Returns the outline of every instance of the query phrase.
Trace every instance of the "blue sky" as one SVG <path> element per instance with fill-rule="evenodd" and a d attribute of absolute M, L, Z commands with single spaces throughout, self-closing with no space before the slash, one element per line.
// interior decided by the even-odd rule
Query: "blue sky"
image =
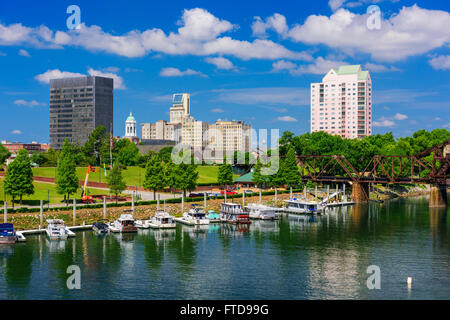
<path fill-rule="evenodd" d="M 318 82 L 331 67 L 343 64 L 360 64 L 371 72 L 373 84 L 374 133 L 393 131 L 396 136 L 406 136 L 419 129 L 450 128 L 450 5 L 447 1 L 346 0 L 314 1 L 161 1 L 17 1 L 0 2 L 0 138 L 26 142 L 34 140 L 48 143 L 48 79 L 54 76 L 78 74 L 94 74 L 114 76 L 116 88 L 114 95 L 114 135 L 123 135 L 125 119 L 131 110 L 139 123 L 167 119 L 172 93 L 191 92 L 191 113 L 196 119 L 212 122 L 218 119 L 241 119 L 258 128 L 289 130 L 297 134 L 309 131 L 309 86 L 311 82 Z M 73 3 L 81 8 L 81 29 L 68 31 L 66 9 Z M 370 30 L 367 26 L 367 7 L 374 4 L 378 5 L 382 14 L 380 29 Z"/>

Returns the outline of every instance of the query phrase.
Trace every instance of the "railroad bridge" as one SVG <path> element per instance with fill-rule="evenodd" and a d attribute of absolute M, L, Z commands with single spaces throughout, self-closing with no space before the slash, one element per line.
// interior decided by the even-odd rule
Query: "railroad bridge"
<path fill-rule="evenodd" d="M 371 158 L 363 170 L 359 171 L 342 155 L 303 155 L 297 156 L 298 165 L 303 169 L 300 173 L 302 181 L 325 182 L 348 182 L 352 184 L 352 197 L 353 201 L 360 203 L 369 201 L 369 183 L 388 184 L 400 183 L 403 184 L 430 184 L 430 207 L 446 207 L 448 202 L 447 197 L 447 186 L 450 186 L 450 139 L 447 139 L 445 142 L 411 156 L 390 156 L 376 155 Z"/>

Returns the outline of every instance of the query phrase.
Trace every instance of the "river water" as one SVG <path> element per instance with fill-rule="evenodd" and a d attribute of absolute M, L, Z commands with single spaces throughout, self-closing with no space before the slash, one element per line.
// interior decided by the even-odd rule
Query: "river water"
<path fill-rule="evenodd" d="M 429 210 L 427 196 L 405 199 L 394 199 L 381 204 L 360 205 L 334 209 L 319 217 L 285 216 L 278 222 L 253 222 L 248 229 L 224 225 L 210 225 L 206 230 L 179 225 L 176 230 L 168 231 L 141 230 L 135 235 L 112 234 L 105 236 L 96 236 L 90 231 L 77 232 L 77 236 L 66 241 L 50 241 L 44 236 L 27 236 L 27 242 L 9 246 L 0 246 L 0 299 L 450 299 L 450 229 L 447 209 Z M 71 265 L 78 265 L 81 271 L 81 289 L 68 290 L 66 282 L 69 276 L 66 269 Z M 380 271 L 380 289 L 367 289 L 367 278 L 373 274 L 367 272 L 367 268 L 372 265 L 378 266 Z M 408 288 L 407 277 L 413 277 L 412 285 Z"/>

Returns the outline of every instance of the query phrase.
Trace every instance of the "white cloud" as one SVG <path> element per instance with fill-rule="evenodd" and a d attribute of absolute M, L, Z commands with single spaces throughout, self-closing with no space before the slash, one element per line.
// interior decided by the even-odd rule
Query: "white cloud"
<path fill-rule="evenodd" d="M 20 56 L 29 57 L 30 57 L 32 56 L 28 53 L 29 52 L 23 49 L 20 49 L 18 53 Z"/>
<path fill-rule="evenodd" d="M 290 116 L 281 116 L 277 118 L 276 119 L 276 120 L 284 122 L 298 122 L 298 120 Z"/>
<path fill-rule="evenodd" d="M 251 88 L 229 89 L 212 90 L 211 92 L 215 95 L 215 101 L 245 105 L 252 105 L 269 106 L 277 105 L 300 106 L 309 106 L 309 89 L 294 87 L 264 87 L 262 88 Z"/>
<path fill-rule="evenodd" d="M 91 76 L 98 76 L 112 78 L 114 82 L 114 89 L 123 90 L 121 89 L 126 89 L 126 87 L 124 84 L 123 78 L 114 73 L 110 72 L 104 72 L 90 68 L 87 73 Z"/>
<path fill-rule="evenodd" d="M 205 58 L 205 60 L 206 62 L 214 65 L 219 69 L 230 70 L 234 68 L 234 67 L 233 63 L 229 60 L 225 58 L 221 57 L 207 57 L 209 58 Z"/>
<path fill-rule="evenodd" d="M 199 8 L 185 10 L 178 24 L 180 26 L 176 32 L 166 33 L 158 28 L 148 29 L 143 31 L 133 30 L 121 35 L 114 35 L 104 31 L 98 26 L 88 26 L 83 23 L 79 29 L 67 31 L 58 31 L 54 32 L 44 26 L 37 28 L 29 28 L 19 24 L 7 26 L 0 24 L 0 45 L 19 45 L 25 43 L 34 47 L 59 48 L 66 46 L 80 47 L 93 52 L 105 52 L 132 58 L 144 56 L 153 52 L 163 53 L 173 55 L 195 55 L 200 56 L 223 55 L 231 55 L 245 60 L 252 59 L 303 59 L 309 55 L 302 52 L 298 53 L 287 49 L 281 45 L 268 40 L 257 39 L 251 42 L 236 40 L 222 34 L 235 30 L 239 27 L 227 21 L 216 17 L 206 10 Z"/>
<path fill-rule="evenodd" d="M 335 49 L 339 49 L 348 54 L 353 54 L 357 51 L 369 54 L 376 60 L 393 61 L 403 60 L 408 57 L 425 53 L 437 48 L 445 46 L 450 40 L 450 14 L 445 11 L 424 9 L 414 5 L 410 7 L 403 7 L 398 14 L 394 14 L 381 22 L 381 28 L 377 30 L 369 30 L 366 25 L 368 14 L 356 14 L 341 8 L 330 16 L 316 15 L 310 15 L 303 24 L 297 24 L 287 32 L 283 31 L 281 35 L 289 38 L 296 42 L 301 42 L 307 44 L 323 44 Z M 342 1 L 332 1 L 336 6 Z"/>
<path fill-rule="evenodd" d="M 371 63 L 367 63 L 363 66 L 367 69 L 372 72 L 396 72 L 401 70 L 393 66 L 387 67 L 383 65 Z"/>
<path fill-rule="evenodd" d="M 429 60 L 430 65 L 435 69 L 438 70 L 450 70 L 450 55 L 442 55 L 440 56 L 436 56 Z"/>
<path fill-rule="evenodd" d="M 346 0 L 329 0 L 328 4 L 333 11 L 337 10 L 338 9 L 343 5 Z"/>
<path fill-rule="evenodd" d="M 21 45 L 25 44 L 29 46 L 40 48 L 62 48 L 55 40 L 54 32 L 47 27 L 42 25 L 36 28 L 32 28 L 24 26 L 20 23 L 12 24 L 8 26 L 4 25 L 0 23 L 0 45 L 8 46 L 13 45 Z"/>
<path fill-rule="evenodd" d="M 397 113 L 393 118 L 393 119 L 398 120 L 403 120 L 408 119 L 408 116 L 404 114 Z"/>
<path fill-rule="evenodd" d="M 272 64 L 272 72 L 279 72 L 285 70 L 289 71 L 290 75 L 315 74 L 320 74 L 325 75 L 331 68 L 335 68 L 348 63 L 343 61 L 339 61 L 329 58 L 317 57 L 312 64 L 298 65 L 290 61 L 280 60 Z"/>
<path fill-rule="evenodd" d="M 11 134 L 15 135 L 19 135 L 22 134 L 22 131 L 21 131 L 17 129 L 12 131 L 11 130 Z"/>
<path fill-rule="evenodd" d="M 35 100 L 28 101 L 21 99 L 17 99 L 19 100 L 15 100 L 14 103 L 15 105 L 31 107 L 42 106 L 46 106 L 46 104 L 44 103 L 39 103 L 39 102 Z"/>
<path fill-rule="evenodd" d="M 297 64 L 294 63 L 289 61 L 284 60 L 280 60 L 273 63 L 272 66 L 273 67 L 272 72 L 275 72 L 285 70 L 291 70 L 295 68 L 297 68 Z"/>
<path fill-rule="evenodd" d="M 374 121 L 373 124 L 373 126 L 378 127 L 391 127 L 395 126 L 395 122 L 394 121 L 385 119 L 385 120 L 378 121 Z"/>
<path fill-rule="evenodd" d="M 286 22 L 286 18 L 280 14 L 276 13 L 269 17 L 264 21 L 259 17 L 254 17 L 255 21 L 253 22 L 251 27 L 253 32 L 253 36 L 265 38 L 267 37 L 267 30 L 271 29 L 283 37 L 285 37 L 289 29 Z"/>
<path fill-rule="evenodd" d="M 184 70 L 186 71 L 181 71 L 180 69 L 171 67 L 167 67 L 169 68 L 163 68 L 160 72 L 160 76 L 167 77 L 177 77 L 193 75 L 198 75 L 204 77 L 206 77 L 207 76 L 202 73 L 191 69 Z"/>
<path fill-rule="evenodd" d="M 336 68 L 342 65 L 346 65 L 347 63 L 343 61 L 339 61 L 331 60 L 321 57 L 319 57 L 315 59 L 314 63 L 307 65 L 302 65 L 297 68 L 298 69 L 293 69 L 289 72 L 293 75 L 310 74 L 325 74 L 332 68 Z"/>
<path fill-rule="evenodd" d="M 78 77 L 84 76 L 83 74 L 64 71 L 60 71 L 59 69 L 55 69 L 51 70 L 48 70 L 45 72 L 41 74 L 35 76 L 35 79 L 42 83 L 49 83 L 51 79 L 65 78 Z"/>
<path fill-rule="evenodd" d="M 214 108 L 216 109 L 212 109 L 211 112 L 216 113 L 224 113 L 224 110 L 220 108 Z"/>
<path fill-rule="evenodd" d="M 84 74 L 76 73 L 64 71 L 57 69 L 49 70 L 45 72 L 36 76 L 35 75 L 35 79 L 42 83 L 49 83 L 51 79 L 69 78 L 87 76 Z M 91 76 L 99 76 L 113 78 L 114 82 L 114 89 L 126 89 L 126 86 L 124 84 L 123 78 L 114 73 L 110 72 L 104 72 L 90 68 L 87 73 Z"/>

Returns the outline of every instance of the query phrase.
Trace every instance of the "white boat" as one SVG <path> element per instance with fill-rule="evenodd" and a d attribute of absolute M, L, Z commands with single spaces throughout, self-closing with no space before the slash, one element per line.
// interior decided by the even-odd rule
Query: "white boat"
<path fill-rule="evenodd" d="M 63 220 L 59 219 L 50 219 L 46 221 L 48 225 L 46 229 L 46 233 L 50 240 L 63 240 L 68 238 L 69 233 Z"/>
<path fill-rule="evenodd" d="M 191 209 L 183 214 L 183 217 L 179 218 L 175 218 L 175 221 L 189 225 L 209 225 L 210 221 L 206 216 L 206 215 L 203 209 L 197 205 L 192 205 Z"/>
<path fill-rule="evenodd" d="M 131 232 L 137 232 L 137 228 L 133 217 L 131 214 L 121 214 L 121 216 L 111 224 L 112 230 L 118 232 L 122 233 Z"/>
<path fill-rule="evenodd" d="M 276 213 L 276 208 L 260 204 L 254 203 L 250 203 L 245 208 L 248 213 L 249 213 L 249 218 L 251 219 L 268 220 L 277 220 L 280 218 L 279 217 Z"/>
<path fill-rule="evenodd" d="M 154 216 L 150 219 L 148 224 L 150 228 L 161 229 L 167 229 L 176 228 L 176 224 L 173 216 L 172 216 L 168 213 L 164 211 L 157 211 Z"/>
<path fill-rule="evenodd" d="M 294 198 L 293 198 L 289 200 L 285 200 L 283 201 L 287 202 L 287 206 L 283 209 L 284 211 L 289 213 L 304 214 L 318 214 L 323 213 L 326 207 L 326 204 L 321 203 L 314 201 L 310 201 L 302 199 Z"/>

